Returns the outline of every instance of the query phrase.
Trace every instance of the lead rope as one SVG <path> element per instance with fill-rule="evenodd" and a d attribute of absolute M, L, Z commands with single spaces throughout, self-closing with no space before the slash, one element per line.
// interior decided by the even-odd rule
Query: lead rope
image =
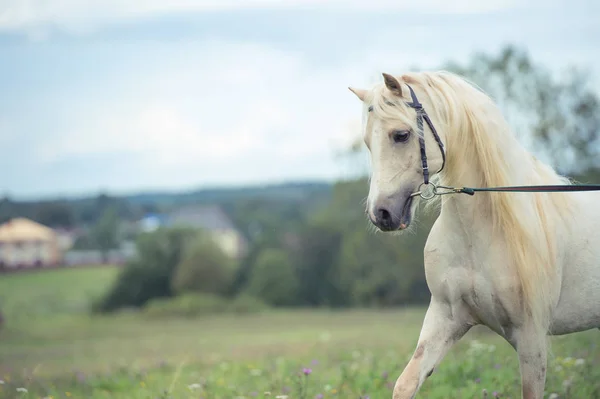
<path fill-rule="evenodd" d="M 593 191 L 600 191 L 600 184 L 557 185 L 522 186 L 515 186 L 480 188 L 438 186 L 431 182 L 427 184 L 423 183 L 419 186 L 419 190 L 411 194 L 411 197 L 419 195 L 422 199 L 429 200 L 438 195 L 442 195 L 464 193 L 472 196 L 477 192 L 570 192 Z M 440 191 L 441 188 L 446 191 Z"/>

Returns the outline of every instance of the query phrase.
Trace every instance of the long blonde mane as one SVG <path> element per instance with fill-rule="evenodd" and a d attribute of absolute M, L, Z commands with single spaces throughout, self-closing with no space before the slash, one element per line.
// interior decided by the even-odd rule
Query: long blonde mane
<path fill-rule="evenodd" d="M 400 79 L 414 88 L 445 142 L 447 158 L 444 170 L 436 178 L 442 185 L 459 186 L 467 185 L 465 176 L 476 177 L 468 183 L 481 187 L 550 184 L 571 184 L 568 179 L 558 175 L 552 168 L 539 161 L 519 143 L 499 109 L 490 97 L 461 77 L 448 72 L 426 72 L 404 74 Z M 480 212 L 490 217 L 492 232 L 504 241 L 510 257 L 509 265 L 500 265 L 512 274 L 518 284 L 522 301 L 524 314 L 535 328 L 548 330 L 551 318 L 552 301 L 560 284 L 556 267 L 557 245 L 556 228 L 565 229 L 567 223 L 557 224 L 569 217 L 569 197 L 562 193 L 479 193 L 472 200 L 481 207 Z M 395 118 L 414 127 L 415 111 L 400 104 L 381 86 L 373 91 L 370 99 L 374 105 L 374 111 L 384 118 Z M 439 149 L 435 146 L 427 146 L 428 154 Z M 432 134 L 426 127 L 425 136 Z M 396 102 L 395 106 L 390 106 L 388 102 Z"/>

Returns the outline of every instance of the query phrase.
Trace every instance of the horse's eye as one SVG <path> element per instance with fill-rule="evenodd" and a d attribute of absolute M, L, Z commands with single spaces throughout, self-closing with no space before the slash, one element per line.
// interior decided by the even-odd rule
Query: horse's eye
<path fill-rule="evenodd" d="M 396 130 L 392 132 L 392 138 L 395 143 L 403 142 L 407 141 L 410 135 L 410 131 L 408 130 Z"/>

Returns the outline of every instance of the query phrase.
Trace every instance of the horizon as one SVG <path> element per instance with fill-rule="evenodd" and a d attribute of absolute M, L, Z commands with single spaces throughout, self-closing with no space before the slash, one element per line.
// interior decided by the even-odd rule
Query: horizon
<path fill-rule="evenodd" d="M 283 184 L 296 181 L 334 181 L 355 176 L 354 167 L 368 167 L 367 156 L 352 166 L 337 159 L 336 153 L 349 145 L 360 132 L 361 106 L 347 86 L 366 87 L 381 81 L 381 72 L 396 73 L 417 69 L 437 69 L 450 61 L 464 63 L 476 52 L 494 54 L 510 43 L 529 52 L 532 60 L 556 74 L 573 65 L 591 71 L 595 91 L 600 93 L 600 55 L 593 37 L 600 37 L 600 28 L 595 19 L 600 6 L 590 0 L 524 3 L 511 0 L 495 0 L 481 5 L 463 1 L 449 5 L 440 0 L 430 0 L 413 5 L 377 0 L 366 5 L 356 0 L 335 0 L 323 3 L 312 0 L 199 1 L 177 0 L 166 4 L 156 1 L 134 1 L 125 6 L 115 2 L 90 1 L 83 4 L 62 0 L 25 2 L 10 0 L 0 6 L 0 50 L 5 56 L 0 68 L 0 134 L 2 195 L 26 200 L 89 196 L 102 193 L 119 196 L 150 192 L 185 192 L 206 189 Z"/>
<path fill-rule="evenodd" d="M 304 179 L 293 179 L 277 181 L 270 181 L 242 183 L 218 185 L 200 185 L 171 188 L 133 188 L 129 190 L 119 191 L 111 191 L 105 190 L 77 192 L 73 192 L 66 194 L 56 194 L 50 193 L 46 195 L 18 196 L 4 194 L 0 196 L 0 200 L 5 199 L 16 202 L 25 203 L 64 201 L 78 201 L 97 197 L 103 195 L 114 198 L 127 198 L 143 196 L 176 196 L 214 191 L 232 191 L 248 189 L 266 189 L 275 187 L 299 185 L 307 185 L 314 184 L 331 186 L 344 180 L 335 178 L 331 179 L 324 178 Z"/>

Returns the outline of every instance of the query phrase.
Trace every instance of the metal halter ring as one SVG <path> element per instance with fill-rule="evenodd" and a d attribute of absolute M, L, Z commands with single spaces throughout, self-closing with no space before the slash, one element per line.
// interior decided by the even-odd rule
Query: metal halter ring
<path fill-rule="evenodd" d="M 419 187 L 418 191 L 410 195 L 413 196 L 419 195 L 422 199 L 426 200 L 430 200 L 434 198 L 438 194 L 436 185 L 430 182 L 428 184 L 422 183 L 419 186 Z M 422 186 L 432 187 L 430 189 L 422 190 Z M 426 193 L 431 192 L 428 194 Z"/>

